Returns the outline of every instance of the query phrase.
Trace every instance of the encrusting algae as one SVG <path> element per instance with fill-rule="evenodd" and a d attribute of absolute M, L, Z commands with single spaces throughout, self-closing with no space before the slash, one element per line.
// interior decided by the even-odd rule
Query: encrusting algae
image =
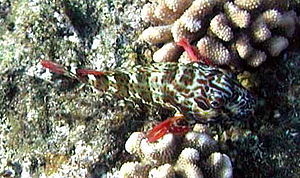
<path fill-rule="evenodd" d="M 235 60 L 243 61 L 252 67 L 256 67 L 263 63 L 267 58 L 267 56 L 278 56 L 289 44 L 289 40 L 294 34 L 296 26 L 299 20 L 295 11 L 289 9 L 289 0 L 284 1 L 278 0 L 271 1 L 269 0 L 236 0 L 232 2 L 227 0 L 178 0 L 176 1 L 163 0 L 159 1 L 152 1 L 144 6 L 142 13 L 142 17 L 145 22 L 150 22 L 151 26 L 141 34 L 140 39 L 154 45 L 159 44 L 166 44 L 153 54 L 153 61 L 158 62 L 175 61 L 174 57 L 181 58 L 185 58 L 186 54 L 181 57 L 176 57 L 182 54 L 182 50 L 175 46 L 168 45 L 171 43 L 176 42 L 183 38 L 191 42 L 196 43 L 201 55 L 210 59 L 217 65 L 229 65 Z M 181 59 L 178 61 L 189 61 Z"/>

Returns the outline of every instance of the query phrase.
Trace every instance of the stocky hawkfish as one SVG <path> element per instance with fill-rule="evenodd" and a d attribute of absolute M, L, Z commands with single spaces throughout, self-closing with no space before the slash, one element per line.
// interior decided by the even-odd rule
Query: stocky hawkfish
<path fill-rule="evenodd" d="M 129 69 L 121 68 L 109 71 L 98 71 L 87 69 L 77 69 L 76 74 L 69 71 L 64 67 L 56 63 L 45 60 L 41 60 L 43 67 L 47 68 L 54 72 L 68 76 L 81 82 L 87 83 L 91 85 L 100 92 L 110 93 L 120 98 L 149 105 L 160 105 L 166 108 L 173 108 L 183 115 L 169 118 L 153 129 L 148 136 L 149 141 L 153 142 L 168 132 L 183 133 L 187 132 L 187 127 L 181 126 L 177 124 L 180 119 L 183 118 L 191 123 L 198 122 L 204 123 L 213 120 L 223 114 L 228 114 L 232 117 L 239 118 L 247 117 L 253 112 L 255 104 L 254 97 L 234 79 L 232 74 L 226 72 L 218 68 L 197 62 L 186 64 L 166 62 L 167 63 L 156 63 L 144 66 L 135 66 Z"/>

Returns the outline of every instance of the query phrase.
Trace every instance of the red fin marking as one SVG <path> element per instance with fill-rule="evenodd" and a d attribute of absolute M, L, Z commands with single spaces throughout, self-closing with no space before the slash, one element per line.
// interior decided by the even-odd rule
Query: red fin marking
<path fill-rule="evenodd" d="M 170 126 L 170 128 L 168 129 L 170 133 L 173 133 L 175 135 L 183 135 L 187 133 L 190 129 L 188 126 L 183 126 L 173 125 L 175 126 Z"/>
<path fill-rule="evenodd" d="M 50 69 L 49 70 L 58 74 L 64 74 L 66 72 L 64 68 L 64 67 L 59 64 L 48 60 L 43 60 L 42 58 L 41 63 L 44 68 Z"/>
<path fill-rule="evenodd" d="M 151 130 L 147 136 L 148 140 L 150 143 L 154 142 L 165 135 L 167 133 L 172 133 L 176 135 L 182 135 L 188 132 L 189 131 L 189 127 L 184 125 L 178 125 L 180 121 L 184 120 L 184 116 L 175 116 L 169 118 L 157 125 Z"/>
<path fill-rule="evenodd" d="M 168 131 L 166 127 L 164 127 L 162 128 L 154 131 L 154 129 L 147 135 L 148 141 L 151 143 L 155 142 L 157 140 L 162 137 L 167 133 L 168 133 Z"/>
<path fill-rule="evenodd" d="M 149 141 L 150 142 L 154 142 L 160 138 L 167 133 L 168 129 L 167 129 L 170 124 L 170 118 L 167 119 L 154 127 L 148 134 L 147 137 Z"/>
<path fill-rule="evenodd" d="M 189 43 L 185 38 L 181 38 L 177 44 L 178 45 L 184 48 L 184 49 L 187 53 L 189 57 L 192 62 L 198 62 L 200 60 L 197 55 L 197 49 L 195 49 L 195 47 L 189 44 Z"/>
<path fill-rule="evenodd" d="M 91 75 L 89 74 L 98 76 L 105 75 L 105 73 L 103 72 L 98 71 L 90 69 L 77 69 L 76 72 L 78 75 L 82 76 Z"/>
<path fill-rule="evenodd" d="M 192 46 L 188 41 L 187 39 L 183 38 L 181 38 L 176 44 L 184 48 L 184 49 L 187 53 L 192 63 L 193 62 L 198 62 L 202 61 L 203 62 L 207 65 L 212 65 L 211 61 L 207 59 L 202 57 L 198 51 L 196 47 Z"/>

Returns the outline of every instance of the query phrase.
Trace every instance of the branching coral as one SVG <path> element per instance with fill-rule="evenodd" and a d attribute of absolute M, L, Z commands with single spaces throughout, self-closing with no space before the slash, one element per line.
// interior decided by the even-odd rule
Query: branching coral
<path fill-rule="evenodd" d="M 200 154 L 197 149 L 191 148 L 185 148 L 180 154 L 177 161 L 175 165 L 175 169 L 177 173 L 185 177 L 203 177 L 203 174 L 201 170 L 197 165 L 197 163 L 200 159 Z"/>
<path fill-rule="evenodd" d="M 141 177 L 145 177 L 148 175 L 144 172 L 147 172 L 148 168 L 148 166 L 144 164 L 137 162 L 128 162 L 123 164 L 120 170 L 120 177 L 128 178 Z"/>
<path fill-rule="evenodd" d="M 195 148 L 201 152 L 201 156 L 206 156 L 213 152 L 217 151 L 217 142 L 208 135 L 209 134 L 203 133 L 193 132 L 189 132 L 185 135 L 185 139 L 186 143 L 189 147 Z"/>
<path fill-rule="evenodd" d="M 165 164 L 163 165 L 162 165 L 156 168 L 151 169 L 151 171 L 149 173 L 149 177 L 154 178 L 171 178 L 175 177 L 175 172 L 173 168 L 170 164 Z"/>
<path fill-rule="evenodd" d="M 263 0 L 234 0 L 234 3 L 238 5 L 241 8 L 248 10 L 252 10 L 257 8 L 261 5 L 262 1 Z"/>
<path fill-rule="evenodd" d="M 234 27 L 245 28 L 247 28 L 249 26 L 251 17 L 249 12 L 240 8 L 236 5 L 231 2 L 228 2 L 224 4 L 224 10 L 226 14 L 231 21 Z"/>
<path fill-rule="evenodd" d="M 181 38 L 185 38 L 190 42 L 194 42 L 197 46 L 201 55 L 206 58 L 210 59 L 214 64 L 218 65 L 231 64 L 233 60 L 241 60 L 253 67 L 257 67 L 267 59 L 267 56 L 278 56 L 282 51 L 288 47 L 288 38 L 291 38 L 294 34 L 298 20 L 296 12 L 289 7 L 289 0 L 285 1 L 277 0 L 236 0 L 232 1 L 224 0 L 178 0 L 174 1 L 166 0 L 157 1 L 153 0 L 145 5 L 142 11 L 142 16 L 145 22 L 149 22 L 153 25 L 145 30 L 142 34 L 140 39 L 152 44 L 166 44 L 153 55 L 154 62 L 173 61 L 179 60 L 187 62 L 186 57 L 180 57 L 182 50 L 175 45 Z M 279 45 L 275 45 L 278 41 Z"/>
<path fill-rule="evenodd" d="M 226 17 L 223 13 L 220 13 L 213 18 L 210 23 L 210 29 L 216 36 L 224 41 L 230 41 L 233 37 L 233 33 L 231 27 L 227 24 L 229 23 Z"/>
<path fill-rule="evenodd" d="M 173 62 L 177 60 L 180 55 L 182 51 L 182 49 L 178 46 L 177 46 L 175 42 L 168 42 L 170 43 L 166 43 L 163 47 L 156 51 L 153 55 L 153 61 L 158 62 Z"/>
<path fill-rule="evenodd" d="M 158 177 L 163 178 L 175 177 L 175 175 L 179 175 L 182 177 L 193 177 L 197 178 L 206 176 L 211 177 L 232 177 L 232 168 L 230 158 L 224 154 L 218 153 L 218 145 L 216 141 L 206 133 L 202 132 L 191 131 L 186 134 L 184 138 L 169 133 L 164 136 L 155 143 L 150 143 L 143 132 L 134 132 L 127 141 L 125 147 L 126 151 L 139 158 L 140 162 L 127 162 L 122 165 L 119 171 L 115 171 L 114 175 L 125 177 Z M 199 128 L 198 123 L 196 126 Z"/>
<path fill-rule="evenodd" d="M 207 36 L 200 39 L 197 44 L 197 47 L 202 56 L 206 58 L 211 60 L 213 63 L 218 64 L 228 64 L 231 59 L 230 53 L 229 52 L 225 46 L 222 43 L 211 37 L 207 37 Z"/>
<path fill-rule="evenodd" d="M 146 138 L 145 134 L 141 132 L 134 132 L 129 138 L 126 143 L 125 147 L 126 151 L 132 154 L 136 154 L 140 157 L 145 158 L 145 161 L 150 163 L 153 164 L 160 164 L 168 162 L 172 159 L 172 156 L 176 150 L 175 137 L 173 134 L 166 134 L 159 142 L 151 143 Z"/>
<path fill-rule="evenodd" d="M 211 154 L 207 160 L 206 160 L 204 168 L 207 172 L 210 172 L 210 176 L 213 177 L 233 177 L 232 166 L 230 159 L 227 155 L 219 153 L 214 153 L 212 154 Z"/>

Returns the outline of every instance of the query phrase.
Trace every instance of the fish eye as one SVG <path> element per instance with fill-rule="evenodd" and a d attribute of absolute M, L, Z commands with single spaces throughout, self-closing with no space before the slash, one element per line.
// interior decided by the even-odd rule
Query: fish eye
<path fill-rule="evenodd" d="M 220 101 L 212 101 L 210 104 L 212 108 L 216 108 L 214 109 L 220 108 L 221 104 Z"/>

